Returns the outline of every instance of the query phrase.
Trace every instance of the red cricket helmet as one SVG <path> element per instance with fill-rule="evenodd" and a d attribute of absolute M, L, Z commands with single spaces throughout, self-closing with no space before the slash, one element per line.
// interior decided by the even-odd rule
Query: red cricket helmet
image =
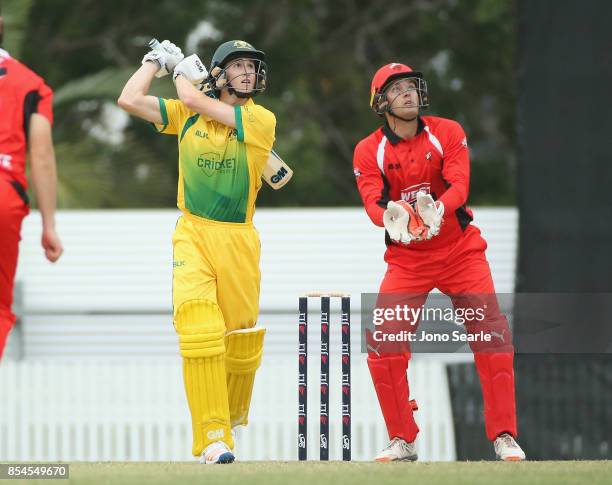
<path fill-rule="evenodd" d="M 429 104 L 428 99 L 427 85 L 421 72 L 413 71 L 411 67 L 400 63 L 390 63 L 379 68 L 372 79 L 371 90 L 370 106 L 377 114 L 382 115 L 387 109 L 384 90 L 392 81 L 402 78 L 414 78 L 418 79 L 419 106 L 423 108 L 427 108 Z"/>

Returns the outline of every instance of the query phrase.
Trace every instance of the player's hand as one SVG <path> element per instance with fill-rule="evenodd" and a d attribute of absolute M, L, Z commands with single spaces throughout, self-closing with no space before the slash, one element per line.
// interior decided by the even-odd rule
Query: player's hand
<path fill-rule="evenodd" d="M 179 47 L 168 40 L 164 40 L 142 58 L 142 65 L 146 62 L 153 62 L 157 64 L 159 68 L 155 76 L 160 78 L 165 76 L 172 72 L 178 63 L 184 59 L 184 55 Z"/>
<path fill-rule="evenodd" d="M 175 81 L 178 76 L 181 75 L 189 81 L 195 86 L 201 85 L 208 76 L 208 72 L 203 63 L 196 54 L 192 54 L 178 63 L 174 69 L 173 80 Z"/>
<path fill-rule="evenodd" d="M 424 239 L 423 234 L 427 229 L 420 218 L 411 206 L 406 201 L 398 201 L 396 202 L 390 201 L 383 215 L 383 220 L 385 228 L 394 242 L 398 242 L 404 244 L 409 244 L 410 242 Z"/>
<path fill-rule="evenodd" d="M 427 229 L 422 236 L 427 240 L 439 234 L 441 224 L 443 223 L 444 207 L 443 203 L 440 201 L 434 201 L 431 195 L 418 191 L 416 199 L 416 210 L 417 214 L 422 220 Z"/>
<path fill-rule="evenodd" d="M 51 262 L 55 262 L 59 259 L 63 252 L 63 247 L 61 242 L 55 230 L 56 229 L 44 229 L 41 240 L 41 244 L 45 252 L 46 258 Z"/>

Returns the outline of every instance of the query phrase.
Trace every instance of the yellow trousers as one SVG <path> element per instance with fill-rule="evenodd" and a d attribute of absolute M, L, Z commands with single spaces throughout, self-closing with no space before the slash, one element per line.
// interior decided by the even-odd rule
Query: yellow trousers
<path fill-rule="evenodd" d="M 185 214 L 179 219 L 173 238 L 174 253 L 173 288 L 174 325 L 179 338 L 179 346 L 183 361 L 183 373 L 186 393 L 192 418 L 193 440 L 192 452 L 197 457 L 210 443 L 223 440 L 231 449 L 234 445 L 231 430 L 232 426 L 247 424 L 255 373 L 260 364 L 265 330 L 254 328 L 258 316 L 260 275 L 259 267 L 260 247 L 258 234 L 252 224 L 220 223 Z"/>
<path fill-rule="evenodd" d="M 179 306 L 186 301 L 197 299 L 206 299 L 217 303 L 223 315 L 227 331 L 251 328 L 256 324 L 259 308 L 260 276 L 259 264 L 260 254 L 260 245 L 258 233 L 252 223 L 229 223 L 210 221 L 187 214 L 179 218 L 173 238 L 174 256 L 173 267 L 173 304 L 175 317 Z"/>

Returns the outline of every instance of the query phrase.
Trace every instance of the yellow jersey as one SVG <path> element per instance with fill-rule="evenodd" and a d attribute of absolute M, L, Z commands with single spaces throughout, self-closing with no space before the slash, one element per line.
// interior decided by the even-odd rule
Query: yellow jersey
<path fill-rule="evenodd" d="M 177 135 L 179 155 L 179 171 L 177 205 L 180 210 L 212 221 L 243 223 L 252 222 L 257 194 L 262 185 L 261 177 L 275 139 L 276 120 L 273 113 L 249 99 L 243 106 L 234 106 L 236 128 L 224 125 L 206 116 L 190 111 L 180 100 L 158 98 L 163 124 L 154 126 L 159 133 Z"/>

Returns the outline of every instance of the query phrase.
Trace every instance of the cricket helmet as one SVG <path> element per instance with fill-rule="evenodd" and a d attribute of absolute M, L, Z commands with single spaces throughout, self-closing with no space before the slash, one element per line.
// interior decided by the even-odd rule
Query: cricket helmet
<path fill-rule="evenodd" d="M 266 89 L 267 71 L 267 66 L 265 62 L 265 53 L 254 48 L 250 43 L 240 40 L 232 40 L 221 44 L 216 50 L 213 55 L 209 71 L 210 79 L 210 86 L 216 91 L 217 97 L 222 88 L 227 85 L 229 92 L 241 98 L 246 98 L 254 96 Z M 243 58 L 253 59 L 255 63 L 255 75 L 256 77 L 254 89 L 249 93 L 241 93 L 236 91 L 231 84 L 232 79 L 227 78 L 226 70 L 232 61 Z"/>
<path fill-rule="evenodd" d="M 370 106 L 377 114 L 382 115 L 389 110 L 390 105 L 386 98 L 386 89 L 390 86 L 393 81 L 403 78 L 413 78 L 417 80 L 417 90 L 419 97 L 419 107 L 423 108 L 427 108 L 429 104 L 427 85 L 421 72 L 415 71 L 410 67 L 404 64 L 398 63 L 389 63 L 378 69 L 373 78 L 371 84 L 371 89 Z"/>

